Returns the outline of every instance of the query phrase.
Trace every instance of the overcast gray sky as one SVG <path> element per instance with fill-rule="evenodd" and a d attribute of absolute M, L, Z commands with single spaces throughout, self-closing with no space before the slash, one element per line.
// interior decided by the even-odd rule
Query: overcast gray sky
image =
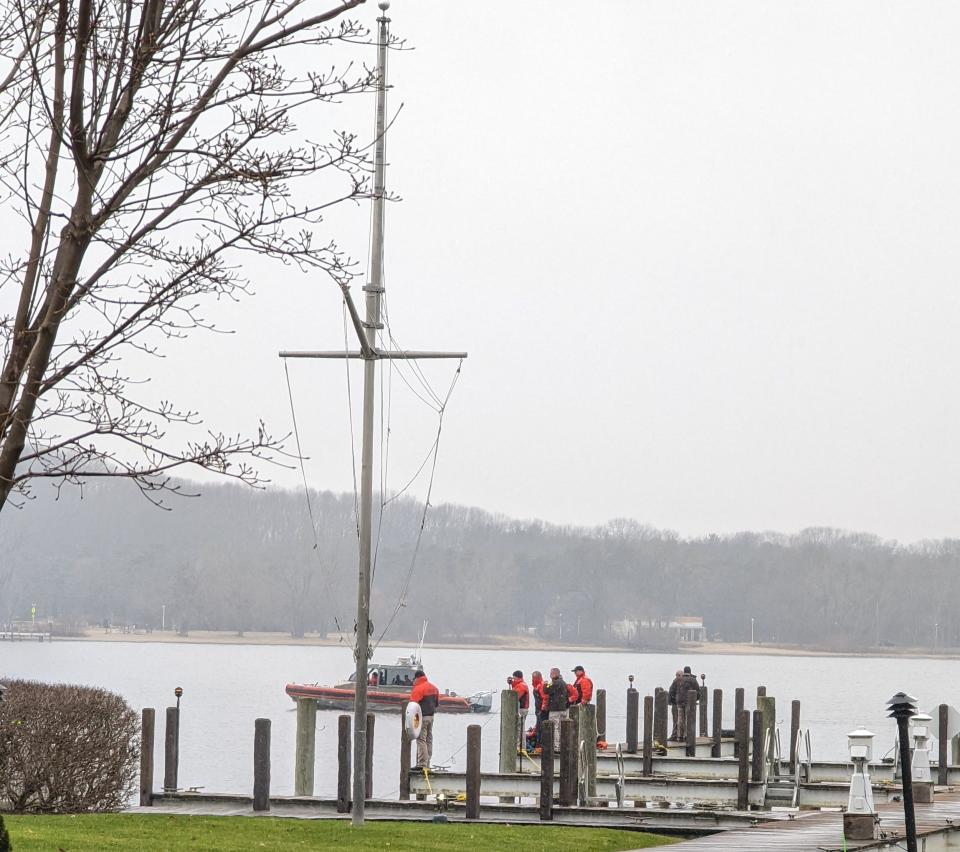
<path fill-rule="evenodd" d="M 434 498 L 555 522 L 594 523 L 622 515 L 689 534 L 831 525 L 907 540 L 960 535 L 960 396 L 957 392 L 960 139 L 960 5 L 934 2 L 635 2 L 394 0 L 391 26 L 416 49 L 391 56 L 391 109 L 404 105 L 388 140 L 388 183 L 404 200 L 388 208 L 386 266 L 392 328 L 404 347 L 470 350 L 444 426 Z M 251 268 L 258 295 L 223 312 L 233 337 L 196 336 L 168 359 L 155 381 L 175 399 L 195 401 L 218 428 L 248 428 L 262 415 L 279 432 L 291 423 L 278 349 L 343 346 L 342 307 L 334 284 L 287 270 Z M 291 363 L 311 486 L 341 491 L 352 488 L 344 367 L 339 362 Z M 435 418 L 395 379 L 388 487 L 402 487 L 434 438 Z M 358 257 L 366 256 L 369 210 L 357 207 L 336 218 L 335 236 Z M 445 390 L 453 365 L 431 364 L 429 381 Z M 299 474 L 276 471 L 275 481 L 295 487 Z M 373 23 L 378 10 L 372 1 L 360 12 Z M 370 133 L 372 100 L 360 126 Z"/>

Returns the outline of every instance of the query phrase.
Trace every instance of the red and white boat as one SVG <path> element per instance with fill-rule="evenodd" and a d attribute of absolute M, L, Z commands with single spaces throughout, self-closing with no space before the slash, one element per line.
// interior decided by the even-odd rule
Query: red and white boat
<path fill-rule="evenodd" d="M 369 710 L 379 712 L 400 712 L 404 702 L 408 700 L 416 671 L 421 666 L 416 656 L 399 658 L 396 664 L 390 665 L 373 664 L 369 665 L 370 679 L 367 690 Z M 302 698 L 315 699 L 319 709 L 340 710 L 354 710 L 355 673 L 349 679 L 331 686 L 316 684 L 286 684 L 285 692 L 295 701 Z M 449 713 L 489 713 L 492 706 L 492 691 L 482 692 L 466 697 L 445 689 L 439 697 L 438 712 Z"/>

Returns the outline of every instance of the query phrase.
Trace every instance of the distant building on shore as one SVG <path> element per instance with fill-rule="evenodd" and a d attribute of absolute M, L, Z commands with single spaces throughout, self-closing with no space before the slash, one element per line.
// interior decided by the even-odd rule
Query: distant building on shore
<path fill-rule="evenodd" d="M 623 619 L 609 623 L 609 631 L 612 636 L 624 642 L 631 642 L 637 639 L 641 633 L 647 633 L 653 631 L 662 631 L 670 634 L 678 642 L 704 642 L 706 638 L 706 632 L 702 616 L 672 616 L 667 618 Z"/>

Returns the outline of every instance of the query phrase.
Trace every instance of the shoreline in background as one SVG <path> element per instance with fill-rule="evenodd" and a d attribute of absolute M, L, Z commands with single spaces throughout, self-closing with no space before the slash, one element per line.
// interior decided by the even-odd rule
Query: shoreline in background
<path fill-rule="evenodd" d="M 460 648 L 472 650 L 563 651 L 576 652 L 641 654 L 652 653 L 672 654 L 835 657 L 876 657 L 883 658 L 952 659 L 960 656 L 956 650 L 933 652 L 928 649 L 914 648 L 855 649 L 835 650 L 804 646 L 716 642 L 700 643 L 683 643 L 675 649 L 639 649 L 620 646 L 599 646 L 545 641 L 525 636 L 496 636 L 474 642 L 426 642 L 424 648 Z M 248 632 L 242 635 L 229 631 L 193 631 L 184 637 L 172 631 L 130 632 L 114 629 L 95 628 L 77 636 L 54 637 L 54 641 L 88 641 L 146 643 L 155 642 L 179 644 L 265 645 L 284 646 L 348 647 L 343 640 L 311 633 L 301 639 L 279 632 Z M 385 648 L 413 649 L 416 643 L 396 640 L 385 640 L 379 644 Z"/>

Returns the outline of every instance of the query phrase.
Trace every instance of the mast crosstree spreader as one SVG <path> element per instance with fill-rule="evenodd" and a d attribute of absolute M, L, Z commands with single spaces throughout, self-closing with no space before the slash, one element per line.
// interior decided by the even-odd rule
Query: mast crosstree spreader
<path fill-rule="evenodd" d="M 370 657 L 370 608 L 371 584 L 373 454 L 375 367 L 379 360 L 464 359 L 468 353 L 400 350 L 382 350 L 377 346 L 376 335 L 383 327 L 381 320 L 381 298 L 384 292 L 383 281 L 384 211 L 385 189 L 386 75 L 390 17 L 385 17 L 391 3 L 382 0 L 378 5 L 382 13 L 378 20 L 377 88 L 371 260 L 367 283 L 363 288 L 365 295 L 365 320 L 361 318 L 346 283 L 339 284 L 358 339 L 359 351 L 281 351 L 280 358 L 358 359 L 364 361 L 361 472 L 359 515 L 359 562 L 355 653 L 356 667 L 356 687 L 354 717 L 352 823 L 356 826 L 363 825 L 366 779 L 368 661 Z"/>

